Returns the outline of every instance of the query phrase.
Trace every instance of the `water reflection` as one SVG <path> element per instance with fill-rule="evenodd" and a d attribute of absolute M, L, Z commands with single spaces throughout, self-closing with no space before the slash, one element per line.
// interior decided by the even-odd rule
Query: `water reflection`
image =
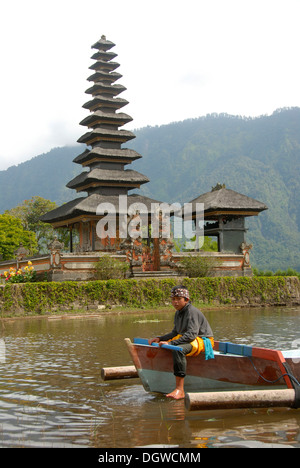
<path fill-rule="evenodd" d="M 107 366 L 130 365 L 131 361 L 124 343 L 124 338 L 138 336 L 145 337 L 164 333 L 172 327 L 173 312 L 149 313 L 69 319 L 44 318 L 2 321 L 0 372 L 0 447 L 127 447 L 157 445 L 173 445 L 181 447 L 216 447 L 247 442 L 252 444 L 267 443 L 300 447 L 299 434 L 300 415 L 297 410 L 286 409 L 201 412 L 186 413 L 183 401 L 170 401 L 163 396 L 145 392 L 137 379 L 122 381 L 102 382 L 100 374 L 101 368 Z M 215 332 L 215 338 L 262 346 L 277 346 L 288 350 L 299 337 L 300 308 L 287 309 L 271 308 L 267 309 L 234 309 L 210 311 L 205 312 Z M 3 355 L 3 342 L 6 347 Z"/>

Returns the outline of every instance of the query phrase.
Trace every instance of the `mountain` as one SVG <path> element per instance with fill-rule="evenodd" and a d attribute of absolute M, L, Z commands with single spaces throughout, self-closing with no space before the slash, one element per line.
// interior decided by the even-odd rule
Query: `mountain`
<path fill-rule="evenodd" d="M 141 193 L 155 196 L 158 200 L 186 202 L 210 190 L 217 182 L 224 183 L 229 188 L 264 202 L 270 208 L 253 219 L 247 218 L 248 231 L 247 240 L 253 244 L 252 255 L 252 263 L 261 268 L 278 269 L 294 268 L 300 271 L 300 197 L 300 108 L 279 109 L 270 116 L 262 116 L 254 119 L 227 115 L 211 115 L 198 119 L 188 120 L 159 127 L 146 127 L 136 132 L 136 139 L 132 144 L 136 150 L 143 155 L 143 159 L 135 162 L 136 171 L 142 170 L 151 180 L 141 189 Z"/>
<path fill-rule="evenodd" d="M 248 231 L 247 239 L 253 246 L 251 259 L 254 266 L 265 269 L 281 269 L 294 268 L 300 271 L 300 196 L 300 107 L 276 110 L 272 115 L 249 118 L 224 114 L 214 114 L 196 119 L 191 119 L 155 127 L 147 127 L 133 131 L 137 138 L 126 145 L 138 151 L 143 157 L 133 163 L 131 167 L 149 177 L 150 183 L 144 185 L 139 192 L 154 199 L 169 202 L 187 202 L 208 191 L 219 182 L 234 190 L 256 199 L 266 204 L 269 209 L 253 219 L 247 218 Z M 0 172 L 0 212 L 15 206 L 31 196 L 38 195 L 61 204 L 78 196 L 75 191 L 65 188 L 66 183 L 81 171 L 81 167 L 71 161 L 85 149 L 77 145 L 73 147 L 56 148 L 31 160 Z"/>
<path fill-rule="evenodd" d="M 23 202 L 25 199 L 29 199 L 33 196 L 37 195 L 55 202 L 62 204 L 71 199 L 76 197 L 76 192 L 72 191 L 64 186 L 81 171 L 81 167 L 72 162 L 75 156 L 83 152 L 84 148 L 79 145 L 58 148 L 54 148 L 50 152 L 42 154 L 31 159 L 16 166 L 12 166 L 5 170 L 0 172 L 0 213 L 12 208 Z"/>

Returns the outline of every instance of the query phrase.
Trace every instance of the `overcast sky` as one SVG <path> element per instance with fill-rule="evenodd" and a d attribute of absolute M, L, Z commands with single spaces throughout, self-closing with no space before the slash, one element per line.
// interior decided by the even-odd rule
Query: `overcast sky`
<path fill-rule="evenodd" d="M 78 124 L 89 112 L 81 107 L 91 97 L 84 92 L 91 85 L 86 79 L 93 73 L 88 67 L 93 63 L 91 46 L 103 35 L 116 44 L 113 50 L 119 56 L 114 60 L 121 64 L 118 70 L 123 76 L 118 82 L 128 89 L 119 96 L 130 102 L 123 110 L 133 117 L 133 122 L 125 128 L 134 129 L 149 125 L 153 126 L 203 116 L 212 112 L 248 116 L 268 114 L 281 107 L 300 106 L 300 66 L 299 55 L 300 33 L 300 0 L 72 0 L 17 0 L 11 1 L 1 0 L 0 45 L 1 49 L 0 122 L 0 171 L 58 146 L 75 145 L 77 140 L 87 129 Z"/>

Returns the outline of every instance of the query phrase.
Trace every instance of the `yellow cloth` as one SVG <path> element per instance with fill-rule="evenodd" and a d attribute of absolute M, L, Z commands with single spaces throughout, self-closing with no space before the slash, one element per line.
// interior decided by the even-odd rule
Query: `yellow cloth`
<path fill-rule="evenodd" d="M 186 355 L 187 356 L 196 356 L 200 354 L 200 352 L 204 352 L 205 351 L 205 347 L 204 342 L 202 338 L 197 336 L 196 339 L 191 342 L 192 348 L 191 352 Z M 178 334 L 178 335 L 167 341 L 172 341 L 180 338 L 183 335 Z M 209 337 L 210 342 L 211 340 L 212 347 L 214 347 L 214 339 L 213 337 Z"/>

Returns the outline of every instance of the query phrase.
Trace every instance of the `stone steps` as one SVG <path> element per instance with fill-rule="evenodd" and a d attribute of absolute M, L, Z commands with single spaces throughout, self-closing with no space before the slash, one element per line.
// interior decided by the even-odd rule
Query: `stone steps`
<path fill-rule="evenodd" d="M 151 278 L 161 278 L 178 277 L 180 276 L 178 273 L 171 270 L 165 270 L 167 271 L 162 270 L 164 271 L 148 271 L 142 272 L 144 271 L 134 272 L 131 276 L 131 278 L 138 278 L 142 279 Z"/>

